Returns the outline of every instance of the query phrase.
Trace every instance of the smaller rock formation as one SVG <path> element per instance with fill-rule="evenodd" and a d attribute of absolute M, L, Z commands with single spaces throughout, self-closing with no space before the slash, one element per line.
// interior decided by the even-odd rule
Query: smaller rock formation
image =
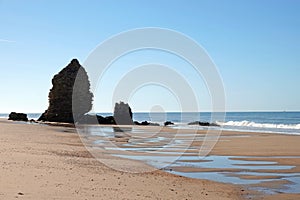
<path fill-rule="evenodd" d="M 9 116 L 8 120 L 19 121 L 26 121 L 26 122 L 28 121 L 27 114 L 21 113 L 11 112 L 9 115 Z"/>
<path fill-rule="evenodd" d="M 114 117 L 112 116 L 103 117 L 99 115 L 97 115 L 97 119 L 99 124 L 114 124 L 112 125 L 116 124 Z"/>
<path fill-rule="evenodd" d="M 154 123 L 146 121 L 141 122 L 135 121 L 134 122 L 135 125 L 146 126 L 161 126 L 157 123 Z"/>
<path fill-rule="evenodd" d="M 192 122 L 188 123 L 188 125 L 192 125 L 207 126 L 219 126 L 219 125 L 215 123 L 204 122 L 198 121 L 194 121 L 196 122 Z"/>
<path fill-rule="evenodd" d="M 170 121 L 166 121 L 165 123 L 164 121 L 164 126 L 173 125 L 174 125 L 174 123 Z"/>
<path fill-rule="evenodd" d="M 132 113 L 131 109 L 129 105 L 123 102 L 119 102 L 121 103 L 116 103 L 114 109 L 114 113 L 113 117 L 117 125 L 131 125 L 133 124 L 132 117 Z"/>

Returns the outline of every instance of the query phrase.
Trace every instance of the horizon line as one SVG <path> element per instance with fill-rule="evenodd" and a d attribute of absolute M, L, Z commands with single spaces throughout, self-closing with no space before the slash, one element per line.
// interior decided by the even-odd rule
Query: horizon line
<path fill-rule="evenodd" d="M 133 113 L 221 113 L 224 111 L 183 111 L 185 112 L 177 111 L 170 111 L 160 112 L 142 111 L 131 112 Z M 229 111 L 225 111 L 225 113 L 243 112 L 245 113 L 250 112 L 300 112 L 300 110 L 248 110 L 236 111 L 233 110 Z M 21 112 L 19 113 L 36 114 L 41 114 L 44 112 Z M 94 113 L 112 113 L 114 112 L 104 111 L 99 111 L 95 112 L 91 112 Z M 9 114 L 12 112 L 0 112 L 0 114 Z M 14 112 L 16 111 L 11 111 Z"/>

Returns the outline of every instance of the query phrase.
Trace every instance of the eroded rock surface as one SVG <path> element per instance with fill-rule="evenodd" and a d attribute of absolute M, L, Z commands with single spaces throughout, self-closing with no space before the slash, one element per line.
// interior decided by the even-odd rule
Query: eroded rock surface
<path fill-rule="evenodd" d="M 76 119 L 78 119 L 86 113 L 90 111 L 92 107 L 92 103 L 93 95 L 90 91 L 90 85 L 87 74 L 83 67 L 80 64 L 77 59 L 73 59 L 68 65 L 57 74 L 53 77 L 52 82 L 53 87 L 50 89 L 49 96 L 49 106 L 47 110 L 43 113 L 39 119 L 43 121 L 57 122 L 61 122 L 74 123 L 73 113 Z M 75 89 L 73 91 L 74 85 Z"/>

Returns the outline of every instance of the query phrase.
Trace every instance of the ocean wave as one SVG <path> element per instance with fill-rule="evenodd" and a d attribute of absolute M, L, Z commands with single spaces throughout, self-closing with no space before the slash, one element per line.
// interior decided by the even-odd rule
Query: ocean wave
<path fill-rule="evenodd" d="M 278 124 L 262 123 L 258 123 L 250 121 L 246 121 L 246 120 L 244 121 L 235 121 L 221 122 L 217 122 L 218 125 L 223 126 L 228 126 L 245 127 L 263 128 L 281 129 L 299 129 L 300 131 L 300 124 Z"/>

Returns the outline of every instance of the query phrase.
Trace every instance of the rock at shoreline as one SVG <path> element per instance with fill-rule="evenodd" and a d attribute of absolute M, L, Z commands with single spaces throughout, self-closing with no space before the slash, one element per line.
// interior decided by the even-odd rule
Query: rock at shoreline
<path fill-rule="evenodd" d="M 21 113 L 11 112 L 9 115 L 9 116 L 8 120 L 19 121 L 26 121 L 26 122 L 28 121 L 27 114 Z"/>
<path fill-rule="evenodd" d="M 116 103 L 114 109 L 114 113 L 113 117 L 117 125 L 132 125 L 133 123 L 132 117 L 132 113 L 131 109 L 129 105 L 123 102 L 119 102 L 121 103 Z"/>
<path fill-rule="evenodd" d="M 164 126 L 173 125 L 174 125 L 174 123 L 170 121 L 166 121 L 165 123 L 164 121 Z"/>
<path fill-rule="evenodd" d="M 79 124 L 107 124 L 114 125 L 116 124 L 114 119 L 113 116 L 111 116 L 103 117 L 99 115 L 95 115 L 87 114 L 85 115 L 79 120 L 78 121 Z"/>
<path fill-rule="evenodd" d="M 114 109 L 114 116 L 109 116 L 105 117 L 98 115 L 93 115 L 87 114 L 82 116 L 78 121 L 81 124 L 102 124 L 121 125 L 133 125 L 132 115 L 132 111 L 129 105 L 123 102 L 119 102 L 121 103 L 116 103 Z"/>
<path fill-rule="evenodd" d="M 97 119 L 99 124 L 110 124 L 115 125 L 116 124 L 115 120 L 113 116 L 102 117 L 102 116 L 97 115 Z"/>
<path fill-rule="evenodd" d="M 146 121 L 141 122 L 135 121 L 134 122 L 135 125 L 148 126 L 161 126 L 157 123 L 154 123 Z"/>
<path fill-rule="evenodd" d="M 82 116 L 78 121 L 79 124 L 97 124 L 124 125 L 132 125 L 134 124 L 132 118 L 132 111 L 129 105 L 123 102 L 121 102 L 115 104 L 114 112 L 114 116 L 110 116 L 104 117 L 99 115 L 95 115 L 87 114 Z"/>
<path fill-rule="evenodd" d="M 70 123 L 74 123 L 73 113 L 77 119 L 79 119 L 92 108 L 92 103 L 93 95 L 90 91 L 90 85 L 87 74 L 83 67 L 79 64 L 78 60 L 74 59 L 69 64 L 57 74 L 53 77 L 52 82 L 53 86 L 49 93 L 49 106 L 47 110 L 41 115 L 38 121 L 63 122 Z"/>
<path fill-rule="evenodd" d="M 188 125 L 192 125 L 207 126 L 219 126 L 219 125 L 215 123 L 204 122 L 198 121 L 194 121 L 196 122 L 192 122 L 188 123 Z"/>

